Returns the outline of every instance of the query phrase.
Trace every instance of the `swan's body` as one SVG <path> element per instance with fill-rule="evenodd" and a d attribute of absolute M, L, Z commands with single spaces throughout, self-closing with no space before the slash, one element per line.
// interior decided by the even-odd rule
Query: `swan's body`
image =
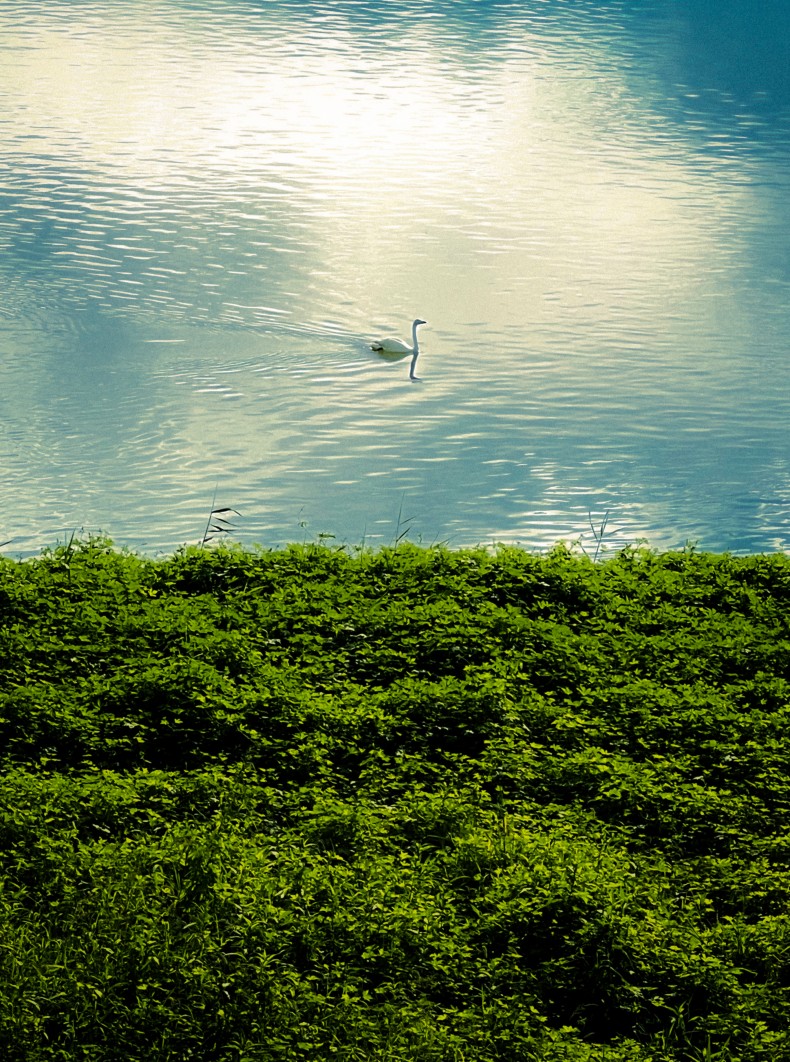
<path fill-rule="evenodd" d="M 417 379 L 414 372 L 419 352 L 419 348 L 417 336 L 417 330 L 419 326 L 426 324 L 425 320 L 415 319 L 412 325 L 412 346 L 398 338 L 390 337 L 370 343 L 371 348 L 387 360 L 397 361 L 411 353 L 412 358 L 409 375 L 412 380 Z"/>
<path fill-rule="evenodd" d="M 398 338 L 393 338 L 389 337 L 375 342 L 371 345 L 371 349 L 378 352 L 404 355 L 413 352 L 413 346 L 411 346 L 404 341 Z"/>

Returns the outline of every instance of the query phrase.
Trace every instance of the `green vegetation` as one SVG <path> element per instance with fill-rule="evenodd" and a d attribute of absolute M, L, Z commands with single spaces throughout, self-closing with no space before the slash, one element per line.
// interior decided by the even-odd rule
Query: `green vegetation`
<path fill-rule="evenodd" d="M 495 553 L 410 546 L 356 553 L 310 545 L 273 552 L 190 548 L 164 561 L 147 560 L 92 541 L 71 543 L 28 562 L 0 559 L 0 1056 L 5 1060 L 288 1062 L 325 1060 L 701 1062 L 790 1060 L 790 559 L 628 550 L 601 564 L 559 548 L 544 557 L 505 547 Z"/>

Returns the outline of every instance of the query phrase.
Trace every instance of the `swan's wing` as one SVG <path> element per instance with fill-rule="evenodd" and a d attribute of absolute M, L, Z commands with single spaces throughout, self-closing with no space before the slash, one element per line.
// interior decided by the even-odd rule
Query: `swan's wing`
<path fill-rule="evenodd" d="M 388 337 L 387 338 L 377 341 L 376 348 L 392 353 L 402 353 L 411 352 L 413 348 L 402 340 L 398 338 Z"/>

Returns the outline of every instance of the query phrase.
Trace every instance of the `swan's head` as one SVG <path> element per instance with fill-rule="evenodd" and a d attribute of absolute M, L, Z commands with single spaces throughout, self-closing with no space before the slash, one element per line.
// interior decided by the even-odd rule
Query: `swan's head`
<path fill-rule="evenodd" d="M 424 320 L 420 319 L 416 319 L 413 323 L 413 327 L 417 327 L 418 326 L 427 324 L 428 323 Z"/>

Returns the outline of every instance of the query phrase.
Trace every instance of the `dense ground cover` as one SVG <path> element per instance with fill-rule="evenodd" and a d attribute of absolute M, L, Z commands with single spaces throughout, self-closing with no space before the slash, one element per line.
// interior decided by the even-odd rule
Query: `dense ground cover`
<path fill-rule="evenodd" d="M 600 565 L 560 549 L 542 557 L 506 547 L 495 553 L 401 546 L 372 553 L 306 546 L 277 551 L 187 550 L 161 562 L 143 559 L 95 541 L 62 548 L 27 562 L 0 560 L 0 1053 L 4 1060 L 202 1060 L 280 1062 L 303 1060 L 628 1060 L 790 1060 L 790 737 L 790 559 L 629 550 Z"/>

